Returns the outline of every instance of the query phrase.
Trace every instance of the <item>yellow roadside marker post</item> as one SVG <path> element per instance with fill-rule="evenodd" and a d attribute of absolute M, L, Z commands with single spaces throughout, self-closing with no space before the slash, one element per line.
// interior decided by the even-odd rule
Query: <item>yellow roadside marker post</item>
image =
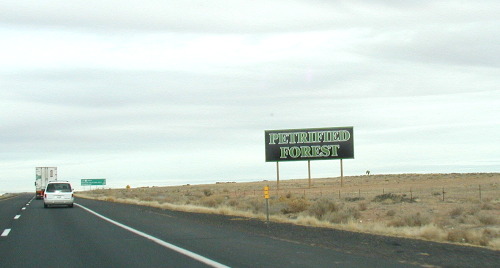
<path fill-rule="evenodd" d="M 269 186 L 265 186 L 264 189 L 264 197 L 266 200 L 266 210 L 267 220 L 266 222 L 269 227 L 269 196 L 270 198 L 269 191 Z"/>

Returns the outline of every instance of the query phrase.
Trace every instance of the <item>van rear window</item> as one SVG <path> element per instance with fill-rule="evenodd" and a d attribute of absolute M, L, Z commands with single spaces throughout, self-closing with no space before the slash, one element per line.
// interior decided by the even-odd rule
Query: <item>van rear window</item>
<path fill-rule="evenodd" d="M 47 188 L 46 192 L 71 192 L 71 185 L 67 183 L 52 183 L 47 185 Z"/>

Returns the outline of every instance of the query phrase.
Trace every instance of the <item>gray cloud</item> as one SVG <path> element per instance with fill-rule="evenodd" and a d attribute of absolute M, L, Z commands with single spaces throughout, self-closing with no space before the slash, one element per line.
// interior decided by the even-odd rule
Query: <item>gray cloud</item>
<path fill-rule="evenodd" d="M 36 1 L 9 1 L 3 4 L 0 10 L 0 21 L 6 24 L 12 24 L 82 28 L 106 30 L 129 30 L 140 31 L 144 30 L 178 32 L 278 32 L 323 30 L 335 27 L 344 27 L 388 26 L 438 22 L 445 20 L 449 21 L 482 20 L 496 17 L 498 6 L 497 1 L 462 1 L 459 5 L 454 1 L 421 1 L 417 2 L 385 1 L 241 1 L 156 1 L 152 0 L 144 1 L 131 0 L 127 1 L 106 0 L 74 1 L 53 0 L 44 2 Z"/>
<path fill-rule="evenodd" d="M 151 182 L 177 183 L 210 182 L 224 178 L 251 180 L 274 177 L 273 165 L 264 162 L 263 131 L 269 129 L 345 126 L 355 126 L 356 159 L 346 162 L 346 174 L 359 174 L 368 168 L 379 172 L 430 172 L 497 171 L 500 157 L 493 147 L 500 132 L 498 122 L 499 111 L 498 40 L 498 4 L 494 1 L 439 2 L 363 1 L 210 1 L 102 1 L 11 1 L 0 6 L 0 32 L 4 41 L 0 44 L 0 166 L 6 172 L 0 176 L 0 191 L 12 177 L 22 182 L 18 187 L 8 183 L 9 189 L 31 189 L 34 166 L 58 165 L 65 177 L 107 177 L 122 187 L 123 182 L 147 185 Z M 284 177 L 305 177 L 301 163 L 284 164 Z M 318 169 L 315 176 L 332 176 L 332 163 L 315 163 Z M 465 163 L 463 154 L 468 154 L 470 162 Z"/>
<path fill-rule="evenodd" d="M 481 23 L 467 23 L 455 25 L 436 25 L 422 29 L 416 29 L 381 33 L 376 31 L 373 36 L 367 38 L 366 42 L 359 45 L 355 50 L 358 53 L 384 58 L 391 58 L 406 61 L 428 63 L 468 65 L 471 66 L 498 67 L 499 58 L 498 53 L 500 40 L 497 34 L 497 30 L 500 25 L 500 21 L 496 20 L 485 24 Z"/>

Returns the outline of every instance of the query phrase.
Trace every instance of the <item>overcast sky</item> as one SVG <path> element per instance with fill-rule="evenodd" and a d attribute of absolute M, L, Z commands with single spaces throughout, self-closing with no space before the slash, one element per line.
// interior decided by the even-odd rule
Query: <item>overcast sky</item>
<path fill-rule="evenodd" d="M 137 0 L 21 0 L 0 2 L 0 192 L 34 191 L 35 166 L 57 166 L 59 178 L 70 180 L 77 188 L 83 178 L 106 178 L 109 187 L 174 185 L 236 181 L 276 180 L 275 163 L 265 163 L 264 131 L 270 129 L 315 128 L 353 126 L 355 159 L 344 160 L 345 175 L 359 175 L 368 170 L 375 174 L 394 173 L 500 172 L 500 1 L 409 1 L 377 0 L 356 1 L 240 0 L 183 1 Z M 340 177 L 339 161 L 312 161 L 312 177 Z M 280 164 L 281 179 L 307 178 L 307 161 Z"/>

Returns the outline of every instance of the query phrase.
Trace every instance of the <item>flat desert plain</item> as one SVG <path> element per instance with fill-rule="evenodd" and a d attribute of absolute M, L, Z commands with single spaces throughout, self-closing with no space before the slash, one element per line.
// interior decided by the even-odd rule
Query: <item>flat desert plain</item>
<path fill-rule="evenodd" d="M 306 179 L 280 180 L 279 185 L 277 181 L 241 182 L 218 182 L 213 184 L 158 187 L 111 189 L 101 189 L 77 193 L 79 197 L 141 205 L 192 212 L 215 213 L 254 218 L 266 220 L 268 210 L 271 221 L 363 232 L 485 247 L 500 251 L 500 173 L 452 173 L 450 174 L 388 174 Z M 269 200 L 265 200 L 263 190 L 265 186 L 269 186 Z"/>

